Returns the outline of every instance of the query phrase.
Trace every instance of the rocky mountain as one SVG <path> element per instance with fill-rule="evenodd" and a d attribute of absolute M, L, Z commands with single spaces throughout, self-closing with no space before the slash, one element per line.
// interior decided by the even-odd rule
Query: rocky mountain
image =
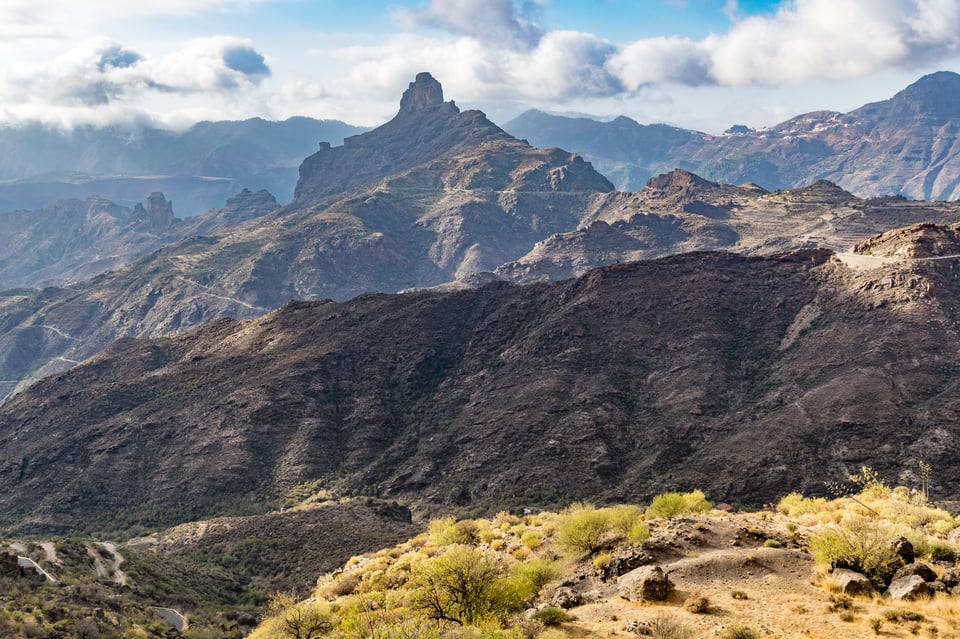
<path fill-rule="evenodd" d="M 755 130 L 735 125 L 722 135 L 714 136 L 664 127 L 652 129 L 620 117 L 612 122 L 586 124 L 583 119 L 552 116 L 532 111 L 505 125 L 506 130 L 544 145 L 555 144 L 575 149 L 613 178 L 621 190 L 638 189 L 648 177 L 673 167 L 681 167 L 715 181 L 730 183 L 754 182 L 771 190 L 806 185 L 825 178 L 861 197 L 897 195 L 926 200 L 950 200 L 960 198 L 960 74 L 944 71 L 926 75 L 888 100 L 866 105 L 848 113 L 823 111 L 804 114 L 770 128 Z M 589 130 L 592 142 L 582 139 Z"/>
<path fill-rule="evenodd" d="M 128 209 L 96 195 L 85 200 L 63 200 L 37 211 L 16 211 L 0 216 L 0 232 L 8 240 L 0 250 L 0 290 L 60 286 L 81 281 L 127 264 L 167 244 L 188 236 L 216 232 L 279 208 L 276 198 L 264 190 L 255 194 L 245 190 L 227 201 L 224 207 L 184 221 L 174 216 L 173 203 L 160 192 L 152 193 L 145 202 Z M 22 295 L 25 291 L 13 291 Z"/>
<path fill-rule="evenodd" d="M 39 378 L 62 370 L 97 353 L 119 337 L 173 335 L 221 317 L 251 318 L 291 300 L 347 299 L 369 291 L 393 292 L 426 287 L 464 288 L 499 279 L 527 283 L 576 276 L 601 265 L 695 250 L 735 250 L 763 254 L 821 246 L 846 247 L 885 230 L 922 221 L 948 223 L 960 219 L 955 205 L 908 202 L 898 198 L 862 201 L 828 182 L 773 194 L 753 185 L 737 187 L 710 182 L 682 170 L 663 175 L 638 193 L 621 193 L 578 156 L 559 149 L 537 149 L 504 133 L 477 111 L 462 112 L 451 102 L 444 102 L 438 82 L 423 73 L 408 88 L 395 119 L 370 132 L 347 139 L 343 147 L 324 147 L 303 162 L 296 200 L 279 210 L 270 194 L 246 192 L 229 202 L 227 208 L 175 224 L 176 240 L 130 266 L 66 288 L 40 291 L 14 290 L 0 297 L 0 376 L 3 397 Z"/>
<path fill-rule="evenodd" d="M 938 256 L 960 254 L 955 229 L 920 226 L 873 241 L 857 269 L 819 249 L 765 257 L 703 252 L 606 267 L 574 280 L 523 287 L 500 283 L 453 293 L 369 294 L 344 302 L 293 302 L 254 321 L 221 320 L 177 338 L 119 341 L 91 361 L 31 386 L 0 408 L 0 516 L 3 524 L 51 530 L 137 522 L 155 525 L 219 514 L 253 514 L 271 509 L 290 488 L 308 483 L 317 490 L 398 498 L 430 508 L 496 509 L 567 502 L 572 499 L 635 500 L 669 489 L 700 487 L 718 501 L 765 503 L 791 490 L 820 493 L 823 479 L 843 479 L 866 463 L 893 481 L 911 477 L 921 459 L 934 467 L 937 495 L 955 499 L 960 469 L 954 462 L 960 395 L 956 327 L 960 317 L 957 258 L 886 262 L 879 246 L 936 243 Z"/>
<path fill-rule="evenodd" d="M 600 121 L 584 117 L 569 117 L 554 115 L 531 109 L 503 125 L 504 130 L 537 146 L 557 146 L 574 149 L 588 159 L 622 191 L 638 190 L 650 177 L 666 172 L 676 167 L 674 150 L 699 140 L 703 137 L 702 133 L 662 124 L 643 125 L 623 115 L 609 121 Z"/>
<path fill-rule="evenodd" d="M 671 172 L 650 179 L 645 187 L 636 193 L 611 195 L 607 202 L 572 231 L 555 234 L 537 243 L 527 254 L 496 269 L 497 276 L 515 282 L 549 281 L 581 275 L 604 264 L 654 258 L 681 252 L 705 250 L 732 250 L 746 254 L 767 255 L 795 249 L 828 248 L 843 254 L 855 244 L 887 230 L 923 222 L 949 224 L 960 221 L 960 203 L 911 201 L 900 198 L 860 199 L 828 181 L 772 193 L 752 183 L 737 186 L 715 183 L 678 168 Z"/>
<path fill-rule="evenodd" d="M 0 128 L 0 213 L 20 209 L 40 209 L 57 200 L 99 197 L 131 207 L 147 193 L 160 190 L 176 203 L 182 215 L 193 216 L 222 206 L 224 201 L 245 188 L 255 191 L 267 189 L 286 203 L 291 199 L 297 178 L 297 168 L 303 157 L 316 150 L 318 142 L 342 143 L 343 138 L 365 130 L 340 122 L 297 117 L 276 123 L 257 118 L 236 122 L 201 122 L 181 132 L 145 127 L 79 127 L 67 132 L 36 125 Z"/>
<path fill-rule="evenodd" d="M 497 267 L 526 253 L 536 242 L 554 233 L 570 230 L 605 201 L 613 186 L 578 156 L 558 149 L 539 150 L 509 136 L 476 111 L 461 112 L 452 102 L 443 102 L 440 86 L 429 74 L 421 74 L 408 90 L 396 118 L 376 130 L 350 138 L 342 147 L 325 147 L 303 162 L 296 200 L 288 206 L 262 218 L 263 202 L 255 205 L 251 221 L 217 230 L 209 224 L 238 222 L 234 213 L 213 212 L 177 227 L 183 240 L 169 245 L 127 268 L 64 290 L 16 291 L 0 300 L 0 342 L 7 347 L 0 361 L 0 375 L 8 390 L 94 354 L 118 337 L 161 335 L 185 330 L 221 316 L 250 317 L 275 308 L 290 299 L 344 299 L 372 290 L 392 291 L 435 285 Z M 241 199 L 245 203 L 258 197 L 247 192 Z M 233 200 L 227 210 L 244 208 Z"/>

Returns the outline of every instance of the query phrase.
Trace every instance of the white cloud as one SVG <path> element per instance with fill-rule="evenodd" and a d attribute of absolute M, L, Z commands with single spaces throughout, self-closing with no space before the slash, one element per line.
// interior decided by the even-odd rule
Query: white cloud
<path fill-rule="evenodd" d="M 738 19 L 727 33 L 710 36 L 699 42 L 681 38 L 657 38 L 641 40 L 627 45 L 612 59 L 610 67 L 632 89 L 647 83 L 670 82 L 690 85 L 715 84 L 723 86 L 788 85 L 820 79 L 846 79 L 894 69 L 914 68 L 935 62 L 956 52 L 960 46 L 960 2 L 956 0 L 796 0 L 784 4 L 776 14 Z"/>
<path fill-rule="evenodd" d="M 0 100 L 9 119 L 37 119 L 53 123 L 99 122 L 110 116 L 125 121 L 143 118 L 135 114 L 141 102 L 159 94 L 221 94 L 241 92 L 253 88 L 270 75 L 270 69 L 250 41 L 225 36 L 190 41 L 182 48 L 167 55 L 154 59 L 107 39 L 96 39 L 85 42 L 48 62 L 30 66 L 7 67 L 0 70 Z"/>
<path fill-rule="evenodd" d="M 404 28 L 415 28 L 421 26 L 437 27 L 484 41 L 514 47 L 531 47 L 536 45 L 544 34 L 539 18 L 543 1 L 526 0 L 516 3 L 512 0 L 431 0 L 427 8 L 416 10 L 401 7 L 394 12 L 395 20 Z"/>

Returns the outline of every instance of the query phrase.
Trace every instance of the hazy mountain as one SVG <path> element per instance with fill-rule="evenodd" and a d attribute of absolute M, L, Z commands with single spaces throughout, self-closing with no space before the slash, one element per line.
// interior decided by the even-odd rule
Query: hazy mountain
<path fill-rule="evenodd" d="M 275 123 L 258 118 L 234 122 L 201 122 L 180 133 L 153 128 L 83 127 L 64 132 L 39 125 L 0 128 L 0 211 L 41 208 L 59 199 L 82 199 L 95 195 L 130 207 L 150 193 L 161 190 L 175 203 L 181 215 L 192 216 L 223 205 L 224 201 L 244 188 L 270 191 L 284 202 L 291 200 L 300 161 L 322 142 L 341 143 L 343 138 L 364 130 L 341 122 L 298 117 Z"/>
<path fill-rule="evenodd" d="M 621 190 L 628 191 L 637 190 L 651 177 L 675 168 L 675 149 L 702 138 L 703 134 L 663 124 L 642 125 L 624 116 L 605 122 L 583 117 L 569 117 L 548 114 L 537 110 L 529 110 L 503 125 L 504 130 L 537 146 L 557 146 L 574 149 L 588 159 Z"/>
<path fill-rule="evenodd" d="M 639 189 L 648 177 L 677 166 L 716 181 L 737 184 L 751 181 L 771 190 L 806 185 L 821 179 L 831 180 L 861 198 L 900 194 L 914 199 L 941 200 L 960 198 L 960 74 L 940 72 L 925 76 L 890 99 L 864 106 L 848 113 L 820 111 L 801 115 L 773 127 L 757 130 L 735 125 L 722 135 L 713 136 L 656 125 L 644 126 L 623 118 L 606 123 L 530 112 L 504 125 L 512 134 L 533 140 L 542 145 L 562 145 L 580 152 L 616 181 L 619 188 L 630 190 Z"/>
<path fill-rule="evenodd" d="M 376 130 L 348 139 L 344 146 L 324 148 L 304 161 L 294 203 L 266 217 L 259 203 L 250 222 L 218 231 L 206 225 L 210 220 L 231 220 L 237 216 L 214 211 L 177 230 L 184 238 L 124 269 L 63 290 L 18 291 L 1 298 L 0 377 L 8 391 L 25 381 L 59 370 L 92 355 L 120 336 L 157 336 L 182 331 L 223 316 L 250 317 L 277 307 L 289 299 L 344 299 L 371 290 L 391 291 L 439 284 L 480 271 L 489 271 L 526 253 L 538 240 L 575 227 L 608 198 L 613 186 L 578 156 L 558 149 L 540 150 L 512 138 L 475 111 L 460 112 L 452 102 L 443 102 L 440 86 L 426 73 L 411 84 L 396 118 Z"/>
<path fill-rule="evenodd" d="M 497 284 L 462 292 L 363 295 L 349 302 L 291 303 L 265 317 L 248 321 L 223 320 L 178 338 L 120 341 L 88 363 L 34 385 L 0 408 L 0 511 L 3 523 L 56 528 L 89 525 L 104 516 L 115 522 L 168 522 L 213 514 L 263 512 L 293 485 L 315 480 L 317 488 L 496 511 L 505 507 L 561 503 L 571 499 L 638 500 L 665 489 L 700 487 L 720 501 L 760 503 L 794 490 L 820 490 L 824 479 L 842 479 L 865 463 L 892 480 L 924 460 L 936 468 L 937 494 L 957 498 L 960 395 L 960 342 L 948 339 L 960 319 L 960 287 L 954 259 L 885 263 L 882 257 L 908 255 L 917 258 L 960 254 L 957 228 L 917 225 L 859 247 L 876 268 L 856 270 L 820 251 L 802 251 L 764 258 L 722 253 L 696 253 L 599 269 L 577 280 L 525 287 Z"/>
<path fill-rule="evenodd" d="M 216 232 L 279 208 L 276 199 L 266 191 L 255 193 L 243 191 L 227 201 L 224 207 L 184 221 L 174 216 L 173 204 L 158 192 L 151 194 L 144 203 L 129 209 L 94 195 L 86 200 L 63 200 L 37 211 L 16 211 L 0 216 L 0 232 L 7 240 L 0 250 L 0 290 L 64 285 L 81 281 L 112 269 L 117 269 L 167 244 L 191 235 Z"/>

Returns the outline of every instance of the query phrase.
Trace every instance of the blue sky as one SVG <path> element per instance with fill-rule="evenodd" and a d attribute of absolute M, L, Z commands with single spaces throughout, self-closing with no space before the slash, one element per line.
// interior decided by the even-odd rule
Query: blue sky
<path fill-rule="evenodd" d="M 55 125 L 141 123 L 182 126 L 200 119 L 283 118 L 299 114 L 374 126 L 395 114 L 400 94 L 417 71 L 429 70 L 443 83 L 446 95 L 462 106 L 482 108 L 499 123 L 531 107 L 565 113 L 624 114 L 643 122 L 666 122 L 715 133 L 737 122 L 760 127 L 814 109 L 846 110 L 890 96 L 926 72 L 942 69 L 960 70 L 960 0 L 482 0 L 84 0 L 4 0 L 0 5 L 0 122 L 45 121 Z"/>

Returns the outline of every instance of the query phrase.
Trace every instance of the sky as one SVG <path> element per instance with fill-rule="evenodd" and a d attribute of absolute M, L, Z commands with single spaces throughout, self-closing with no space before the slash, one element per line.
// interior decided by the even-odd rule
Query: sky
<path fill-rule="evenodd" d="M 660 122 L 715 133 L 732 125 L 769 126 L 800 113 L 816 110 L 848 111 L 868 102 L 886 99 L 929 71 L 960 70 L 960 0 L 135 0 L 0 0 L 0 125 L 39 121 L 53 126 L 146 124 L 176 128 L 204 119 L 283 118 L 301 115 L 373 127 L 395 115 L 401 93 L 419 71 L 429 71 L 443 84 L 445 96 L 464 108 L 480 108 L 500 124 L 531 107 L 563 114 L 625 115 L 643 123 Z"/>

